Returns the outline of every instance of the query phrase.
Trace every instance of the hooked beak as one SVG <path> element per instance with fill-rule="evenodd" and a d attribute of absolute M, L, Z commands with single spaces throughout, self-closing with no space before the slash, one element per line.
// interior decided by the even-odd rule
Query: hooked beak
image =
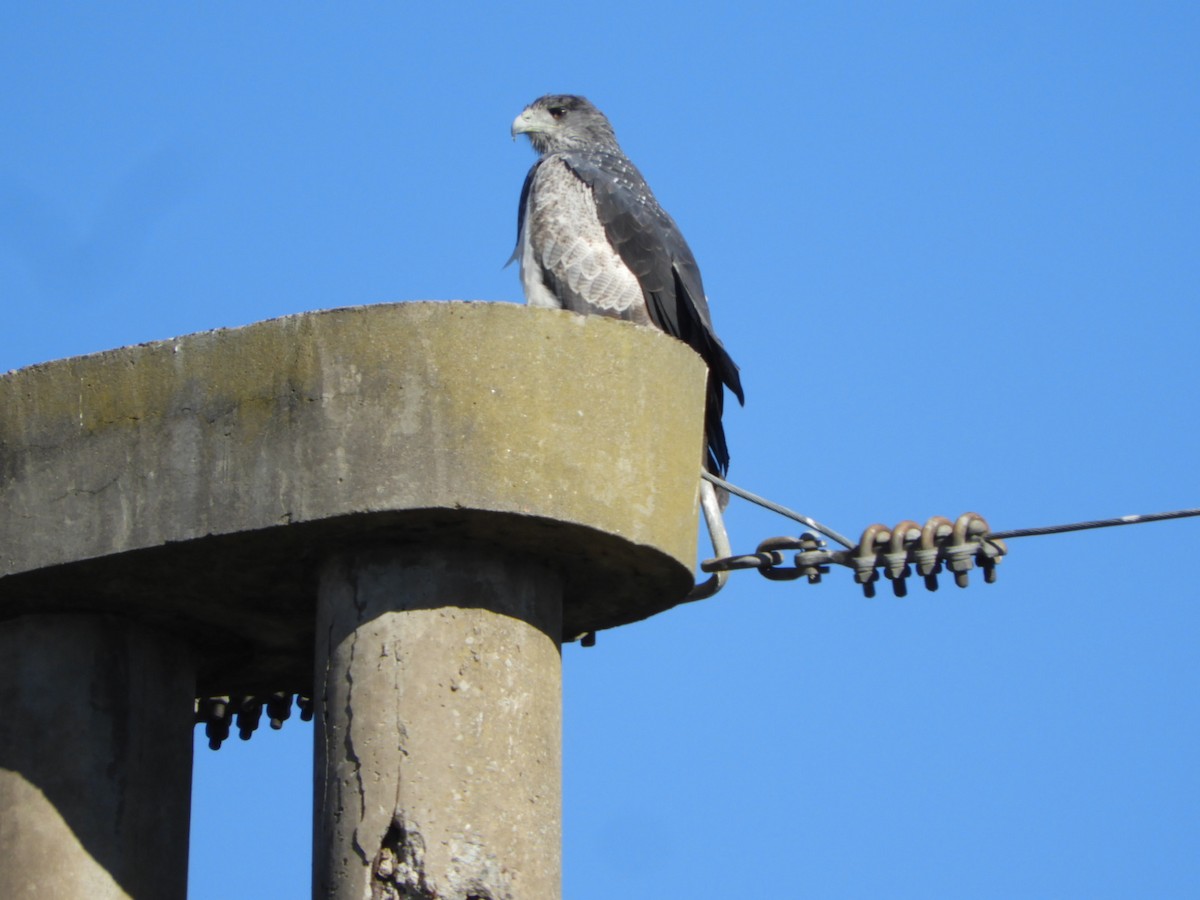
<path fill-rule="evenodd" d="M 545 111 L 526 108 L 514 120 L 511 127 L 511 134 L 514 141 L 519 134 L 526 134 L 547 131 L 548 127 L 553 125 L 553 119 Z"/>
<path fill-rule="evenodd" d="M 531 127 L 530 118 L 531 120 L 531 111 L 527 108 L 514 119 L 511 128 L 511 135 L 514 141 L 519 134 L 530 132 Z"/>

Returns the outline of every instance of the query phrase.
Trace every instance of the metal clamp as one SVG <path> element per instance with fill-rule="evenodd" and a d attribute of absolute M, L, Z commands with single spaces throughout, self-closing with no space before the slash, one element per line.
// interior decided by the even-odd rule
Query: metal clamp
<path fill-rule="evenodd" d="M 953 573 L 958 587 L 968 587 L 970 569 L 982 568 L 986 583 L 995 583 L 995 567 L 1008 550 L 1003 541 L 987 537 L 990 529 L 985 519 L 975 513 L 965 513 L 953 522 L 942 516 L 931 517 L 923 526 L 912 520 L 904 520 L 893 528 L 877 523 L 867 527 L 856 545 L 849 549 L 829 550 L 817 534 L 806 532 L 798 537 L 772 537 L 760 543 L 754 553 L 706 560 L 700 565 L 703 571 L 713 573 L 755 568 L 770 581 L 785 581 L 806 578 L 810 584 L 817 584 L 833 563 L 853 569 L 855 580 L 868 598 L 876 596 L 876 583 L 883 577 L 891 583 L 893 594 L 898 597 L 907 596 L 907 580 L 915 570 L 923 579 L 928 591 L 938 590 L 937 576 L 945 569 Z M 796 549 L 792 566 L 784 565 L 783 552 Z"/>
<path fill-rule="evenodd" d="M 199 698 L 195 701 L 194 712 L 196 724 L 203 723 L 210 748 L 216 751 L 229 736 L 232 726 L 236 724 L 241 740 L 249 740 L 253 733 L 258 727 L 265 707 L 272 729 L 278 730 L 290 716 L 293 698 L 303 721 L 310 721 L 313 716 L 313 701 L 307 695 L 281 691 L 263 695 L 215 696 Z"/>

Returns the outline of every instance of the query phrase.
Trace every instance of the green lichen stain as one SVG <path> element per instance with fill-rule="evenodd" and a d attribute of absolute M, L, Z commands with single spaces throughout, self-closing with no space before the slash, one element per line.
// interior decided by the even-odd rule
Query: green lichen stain
<path fill-rule="evenodd" d="M 85 456 L 91 441 L 125 441 L 153 455 L 156 441 L 195 440 L 196 476 L 206 480 L 194 490 L 236 491 L 237 479 L 270 479 L 272 488 L 284 493 L 306 478 L 378 493 L 379 507 L 421 503 L 526 513 L 575 522 L 658 547 L 688 565 L 695 552 L 695 502 L 702 443 L 705 366 L 685 345 L 655 331 L 619 322 L 498 303 L 421 302 L 348 308 L 310 313 L 47 363 L 0 376 L 0 453 Z M 290 512 L 295 503 L 285 497 L 278 502 Z"/>

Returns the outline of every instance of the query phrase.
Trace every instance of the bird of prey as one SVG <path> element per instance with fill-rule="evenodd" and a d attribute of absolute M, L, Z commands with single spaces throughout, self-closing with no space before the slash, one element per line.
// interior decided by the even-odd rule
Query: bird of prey
<path fill-rule="evenodd" d="M 675 221 L 662 209 L 640 172 L 624 154 L 605 115 L 582 96 L 546 95 L 532 102 L 513 122 L 511 135 L 526 134 L 539 156 L 526 177 L 520 197 L 517 246 L 509 262 L 518 260 L 527 304 L 608 316 L 656 327 L 690 345 L 709 366 L 706 412 L 706 469 L 719 476 L 727 472 L 729 457 L 722 421 L 725 386 L 744 402 L 738 368 L 714 333 L 699 268 Z"/>

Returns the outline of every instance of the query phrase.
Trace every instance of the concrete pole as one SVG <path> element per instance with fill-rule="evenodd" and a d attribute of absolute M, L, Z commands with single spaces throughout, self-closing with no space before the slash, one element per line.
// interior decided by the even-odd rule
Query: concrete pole
<path fill-rule="evenodd" d="M 182 898 L 186 897 L 195 670 L 188 653 L 166 636 L 127 620 L 100 615 L 34 614 L 0 622 L 0 838 L 0 896 L 6 900 L 70 898 Z"/>
<path fill-rule="evenodd" d="M 460 544 L 393 547 L 340 555 L 326 562 L 320 580 L 315 668 L 316 707 L 314 897 L 323 900 L 556 900 L 560 895 L 561 788 L 561 659 L 562 580 L 550 568 L 512 554 Z"/>

